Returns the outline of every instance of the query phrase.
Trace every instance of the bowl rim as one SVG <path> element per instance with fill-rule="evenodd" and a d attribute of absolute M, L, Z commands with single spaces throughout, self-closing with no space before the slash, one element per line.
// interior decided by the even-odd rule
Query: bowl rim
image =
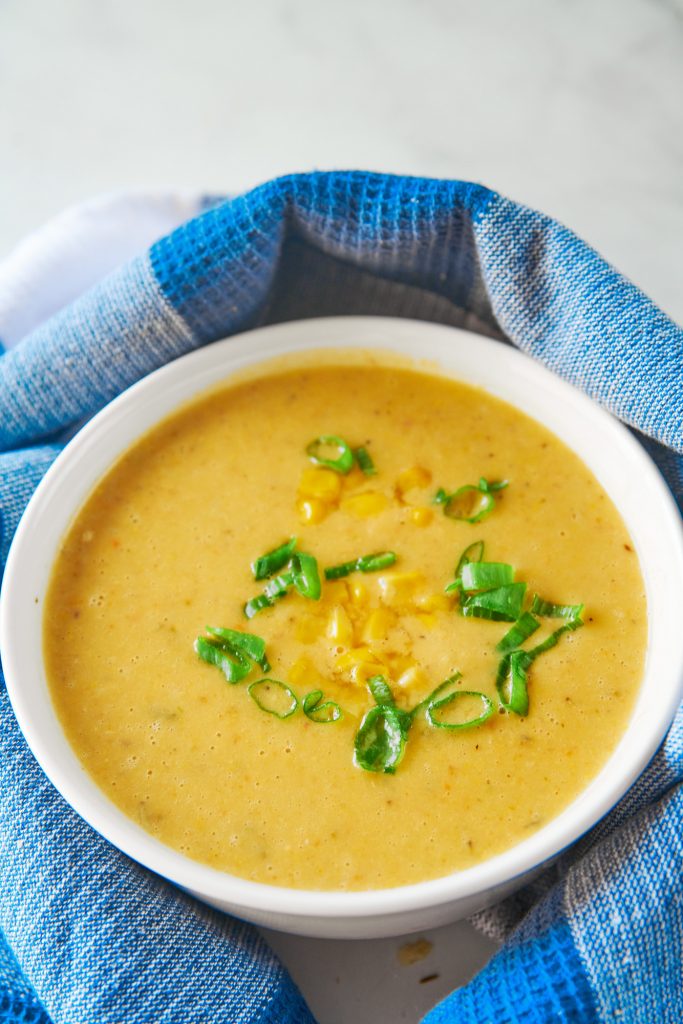
<path fill-rule="evenodd" d="M 153 871 L 210 901 L 219 900 L 253 913 L 280 912 L 298 919 L 323 916 L 348 919 L 387 917 L 453 902 L 493 890 L 547 862 L 578 839 L 615 805 L 649 762 L 671 723 L 683 693 L 683 631 L 673 629 L 674 614 L 667 617 L 658 590 L 668 584 L 668 598 L 683 604 L 683 533 L 679 511 L 667 486 L 648 454 L 626 427 L 580 391 L 525 354 L 507 344 L 442 324 L 382 317 L 332 317 L 272 325 L 227 338 L 180 357 L 138 381 L 101 410 L 70 440 L 39 484 L 16 531 L 9 553 L 0 596 L 0 644 L 8 693 L 22 732 L 45 773 L 74 810 L 116 847 Z M 62 537 L 90 491 L 119 455 L 152 426 L 201 393 L 229 384 L 231 377 L 246 369 L 272 366 L 273 360 L 310 358 L 312 351 L 369 349 L 390 361 L 410 359 L 415 370 L 452 376 L 481 388 L 520 409 L 511 392 L 532 396 L 531 407 L 519 410 L 546 425 L 590 467 L 616 505 L 641 553 L 650 559 L 666 551 L 666 575 L 640 562 L 646 584 L 649 627 L 643 694 L 649 675 L 658 671 L 659 698 L 656 708 L 641 707 L 639 696 L 625 733 L 599 773 L 567 808 L 526 840 L 472 867 L 430 880 L 394 888 L 357 891 L 300 890 L 250 881 L 196 862 L 160 842 L 120 812 L 84 770 L 64 736 L 50 699 L 41 706 L 31 698 L 49 692 L 42 663 L 42 644 L 37 656 L 29 656 L 22 641 L 38 614 L 42 624 L 43 586 L 56 553 L 55 536 Z M 597 436 L 610 448 L 612 461 L 635 471 L 624 487 L 632 505 L 639 491 L 643 509 L 636 537 L 624 510 L 593 465 L 600 447 Z M 566 437 L 578 422 L 587 424 L 582 449 Z M 86 475 L 91 482 L 78 488 L 84 465 L 98 466 Z M 150 421 L 131 433 L 133 420 L 140 416 Z M 51 541 L 40 535 L 48 525 Z M 113 445 L 119 454 L 103 456 Z M 549 423 L 563 424 L 564 435 Z"/>

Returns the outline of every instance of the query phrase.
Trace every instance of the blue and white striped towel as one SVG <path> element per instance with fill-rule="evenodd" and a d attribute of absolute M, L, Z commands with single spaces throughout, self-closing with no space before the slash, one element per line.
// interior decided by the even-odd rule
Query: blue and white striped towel
<path fill-rule="evenodd" d="M 586 245 L 557 223 L 477 185 L 356 173 L 292 175 L 225 202 L 155 197 L 121 198 L 75 210 L 22 246 L 0 271 L 0 428 L 0 566 L 26 501 L 72 428 L 149 371 L 201 345 L 260 324 L 313 316 L 356 313 L 408 316 L 458 325 L 508 340 L 584 390 L 637 431 L 683 503 L 683 332 Z M 0 698 L 0 879 L 0 1021 L 52 1024 L 307 1024 L 313 1019 L 284 970 L 252 929 L 201 906 L 118 853 L 74 815 L 42 775 L 19 733 L 3 689 Z M 650 768 L 610 816 L 531 887 L 479 918 L 479 924 L 506 940 L 501 951 L 478 977 L 427 1015 L 428 1024 L 591 1022 L 679 1024 L 683 1019 L 683 716 L 681 712 Z M 190 216 L 190 220 L 137 256 L 133 253 Z"/>

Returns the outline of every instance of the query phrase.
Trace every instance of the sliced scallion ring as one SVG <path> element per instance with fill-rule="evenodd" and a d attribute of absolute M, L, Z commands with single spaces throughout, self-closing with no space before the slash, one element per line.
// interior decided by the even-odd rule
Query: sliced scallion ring
<path fill-rule="evenodd" d="M 321 595 L 321 584 L 317 561 L 314 556 L 303 552 L 295 552 L 290 561 L 292 581 L 295 588 L 302 596 L 311 600 L 319 600 Z"/>
<path fill-rule="evenodd" d="M 269 678 L 263 678 L 247 686 L 247 692 L 261 710 L 280 719 L 286 719 L 295 713 L 299 704 L 297 697 L 288 685 L 278 680 Z"/>
<path fill-rule="evenodd" d="M 433 727 L 454 730 L 462 730 L 476 727 L 481 725 L 489 719 L 494 713 L 494 706 L 490 698 L 481 692 L 473 691 L 455 691 L 440 699 L 429 703 L 426 709 L 426 718 Z M 455 704 L 464 699 L 477 699 L 482 704 L 482 710 L 480 714 L 466 720 L 451 722 L 437 719 L 434 714 L 448 707 L 452 709 Z"/>
<path fill-rule="evenodd" d="M 256 635 L 225 628 L 206 626 L 206 631 L 212 635 L 242 651 L 265 672 L 270 671 L 270 665 L 266 656 L 266 644 L 264 639 Z"/>
<path fill-rule="evenodd" d="M 461 600 L 461 609 L 463 616 L 480 618 L 495 621 L 501 621 L 514 622 L 520 617 L 526 589 L 526 582 L 517 582 L 483 592 L 470 595 Z"/>
<path fill-rule="evenodd" d="M 329 724 L 338 721 L 343 717 L 343 713 L 340 707 L 336 702 L 329 700 L 323 702 L 323 692 L 320 690 L 314 690 L 305 695 L 302 701 L 302 708 L 304 713 L 310 720 L 320 724 Z"/>
<path fill-rule="evenodd" d="M 502 638 L 495 648 L 502 654 L 507 654 L 520 647 L 522 643 L 532 635 L 540 627 L 540 623 L 530 612 L 526 611 L 520 617 Z"/>
<path fill-rule="evenodd" d="M 353 466 L 354 458 L 353 451 L 344 439 L 336 435 L 321 435 L 312 441 L 306 448 L 306 452 L 311 462 L 315 464 L 335 471 L 344 475 L 349 473 Z M 330 449 L 337 449 L 338 453 L 337 458 L 328 458 L 323 455 L 323 450 Z"/>
<path fill-rule="evenodd" d="M 353 453 L 360 469 L 367 476 L 372 476 L 377 474 L 377 470 L 371 457 L 366 447 L 362 446 L 354 450 Z"/>
<path fill-rule="evenodd" d="M 485 591 L 511 584 L 514 578 L 514 570 L 511 564 L 504 563 L 477 561 L 469 561 L 462 567 L 461 578 L 463 590 L 468 591 Z"/>
<path fill-rule="evenodd" d="M 290 558 L 296 547 L 297 541 L 297 537 L 291 537 L 290 539 L 278 547 L 266 553 L 258 558 L 252 563 L 251 567 L 254 577 L 258 580 L 265 579 L 273 575 L 286 565 Z"/>

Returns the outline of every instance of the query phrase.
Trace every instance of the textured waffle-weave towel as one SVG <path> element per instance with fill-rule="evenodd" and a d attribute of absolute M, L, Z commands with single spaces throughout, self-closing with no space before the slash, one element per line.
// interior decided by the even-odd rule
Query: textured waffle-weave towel
<path fill-rule="evenodd" d="M 0 270 L 0 415 L 0 564 L 4 562 L 21 511 L 70 430 L 146 373 L 188 350 L 259 324 L 319 315 L 363 313 L 414 317 L 459 325 L 511 342 L 581 388 L 635 429 L 659 463 L 680 503 L 683 499 L 683 332 L 565 227 L 477 185 L 356 173 L 308 174 L 280 179 L 235 199 L 215 204 L 98 281 L 115 259 L 90 260 L 85 227 L 65 249 L 61 235 L 42 251 L 39 239 Z M 262 1021 L 301 1024 L 312 1020 L 292 982 L 252 929 L 202 907 L 116 852 L 72 813 L 37 768 L 18 731 L 3 688 L 0 697 L 1 764 L 0 833 L 0 1021 L 70 1024 L 214 1024 Z M 430 1013 L 428 1023 L 606 1021 L 678 1024 L 683 1018 L 683 805 L 683 718 L 680 712 L 665 743 L 645 775 L 608 818 L 533 886 L 484 916 L 479 923 L 506 940 L 501 951 L 477 978 Z M 149 217 L 150 242 L 156 226 L 180 221 L 193 206 L 189 201 Z M 145 238 L 143 203 L 135 219 L 137 239 Z"/>

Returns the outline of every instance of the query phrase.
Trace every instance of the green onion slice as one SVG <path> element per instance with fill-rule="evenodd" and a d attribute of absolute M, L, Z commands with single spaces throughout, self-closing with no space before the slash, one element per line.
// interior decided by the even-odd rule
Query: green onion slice
<path fill-rule="evenodd" d="M 295 552 L 291 559 L 291 573 L 293 585 L 302 596 L 311 600 L 319 600 L 321 595 L 321 584 L 317 561 L 314 556 L 301 552 Z"/>
<path fill-rule="evenodd" d="M 314 690 L 305 695 L 302 701 L 302 708 L 305 715 L 311 720 L 320 724 L 329 724 L 337 721 L 343 717 L 343 713 L 339 705 L 335 702 L 330 700 L 323 702 L 323 692 L 320 690 Z"/>
<path fill-rule="evenodd" d="M 465 484 L 448 497 L 444 504 L 444 514 L 450 518 L 474 524 L 480 522 L 490 514 L 495 506 L 495 499 L 489 491 L 482 491 L 479 486 Z"/>
<path fill-rule="evenodd" d="M 544 617 L 557 618 L 580 619 L 582 613 L 584 608 L 584 604 L 572 605 L 560 605 L 551 603 L 540 598 L 538 594 L 534 594 L 530 608 L 530 612 Z"/>
<path fill-rule="evenodd" d="M 410 711 L 411 718 L 414 718 L 421 709 L 429 707 L 436 699 L 438 695 L 443 693 L 448 688 L 456 684 L 462 676 L 460 672 L 456 672 L 442 682 Z"/>
<path fill-rule="evenodd" d="M 494 704 L 484 693 L 473 691 L 456 691 L 439 700 L 433 701 L 428 704 L 426 711 L 426 718 L 432 726 L 452 730 L 459 730 L 472 728 L 481 725 L 489 719 L 494 713 Z M 452 712 L 455 702 L 461 702 L 463 699 L 470 702 L 475 699 L 481 703 L 482 709 L 480 713 L 474 717 L 456 721 L 439 720 L 434 714 L 449 706 Z"/>
<path fill-rule="evenodd" d="M 285 719 L 294 714 L 298 707 L 298 699 L 289 686 L 279 680 L 268 678 L 264 678 L 249 685 L 247 689 L 248 693 L 260 709 L 265 712 L 271 714 L 280 719 Z"/>
<path fill-rule="evenodd" d="M 243 608 L 244 615 L 249 619 L 253 618 L 256 615 L 267 608 L 271 608 L 275 603 L 276 598 L 271 598 L 264 594 L 260 594 L 246 602 Z M 284 591 L 278 596 L 284 596 Z"/>
<path fill-rule="evenodd" d="M 294 586 L 294 577 L 292 572 L 287 572 L 276 576 L 269 581 L 264 590 L 264 595 L 270 599 L 275 600 L 285 596 L 290 587 Z"/>
<path fill-rule="evenodd" d="M 411 714 L 396 707 L 393 695 L 385 678 L 379 674 L 368 681 L 368 686 L 377 703 L 366 712 L 354 740 L 354 763 L 365 770 L 389 774 L 393 774 L 404 756 L 407 738 L 413 719 Z"/>
<path fill-rule="evenodd" d="M 455 577 L 458 578 L 460 577 L 464 568 L 468 563 L 477 562 L 481 562 L 484 552 L 484 541 L 480 540 L 471 544 L 464 549 L 457 564 L 455 571 Z"/>
<path fill-rule="evenodd" d="M 446 492 L 444 488 L 439 488 L 432 499 L 432 503 L 438 505 L 444 505 L 448 501 L 449 497 L 448 493 Z"/>
<path fill-rule="evenodd" d="M 496 649 L 503 654 L 507 654 L 520 647 L 523 642 L 527 639 L 540 627 L 540 622 L 528 611 L 523 613 L 510 629 L 497 644 Z"/>
<path fill-rule="evenodd" d="M 465 591 L 483 591 L 505 586 L 512 583 L 514 578 L 514 570 L 511 564 L 504 563 L 476 561 L 469 561 L 463 567 L 461 575 L 462 586 Z"/>
<path fill-rule="evenodd" d="M 297 537 L 291 537 L 290 539 L 278 547 L 266 553 L 255 560 L 251 565 L 252 572 L 256 580 L 265 579 L 273 575 L 286 565 L 290 558 L 296 547 L 297 541 Z"/>
<path fill-rule="evenodd" d="M 496 682 L 496 686 L 501 704 L 505 709 L 521 716 L 525 716 L 528 712 L 529 701 L 527 685 L 527 670 L 533 659 L 530 656 L 530 652 L 520 651 L 515 651 L 504 656 L 499 666 Z"/>
<path fill-rule="evenodd" d="M 353 452 L 360 469 L 367 476 L 372 476 L 377 474 L 377 470 L 367 448 L 361 446 Z"/>
<path fill-rule="evenodd" d="M 241 651 L 245 654 L 265 672 L 271 670 L 266 654 L 266 644 L 264 639 L 256 635 L 225 628 L 207 626 L 206 631 L 216 637 Z"/>
<path fill-rule="evenodd" d="M 503 621 L 514 622 L 520 617 L 526 589 L 526 582 L 517 582 L 466 597 L 461 603 L 462 616 L 480 618 L 495 621 Z"/>
<path fill-rule="evenodd" d="M 395 564 L 397 557 L 394 552 L 387 551 L 361 556 L 357 559 L 326 568 L 324 574 L 326 579 L 331 580 L 347 576 L 356 571 L 367 573 L 381 570 Z"/>
<path fill-rule="evenodd" d="M 194 646 L 195 651 L 202 660 L 219 668 L 223 673 L 227 681 L 233 684 L 238 682 L 245 678 L 251 670 L 251 663 L 249 659 L 242 651 L 226 642 L 222 642 L 217 638 L 206 638 L 201 636 L 196 639 Z"/>
<path fill-rule="evenodd" d="M 395 700 L 385 677 L 381 675 L 377 675 L 370 678 L 367 684 L 370 691 L 378 705 L 395 705 Z"/>
<path fill-rule="evenodd" d="M 345 440 L 335 435 L 321 435 L 310 443 L 306 448 L 306 452 L 311 462 L 315 464 L 335 471 L 341 474 L 348 474 L 353 465 L 354 457 L 352 450 Z M 322 453 L 329 448 L 338 450 L 337 458 L 328 458 Z"/>
<path fill-rule="evenodd" d="M 548 636 L 539 644 L 525 652 L 532 661 L 541 654 L 557 645 L 561 636 L 568 632 L 572 632 L 584 625 L 583 620 L 578 617 L 569 619 L 560 627 Z"/>

